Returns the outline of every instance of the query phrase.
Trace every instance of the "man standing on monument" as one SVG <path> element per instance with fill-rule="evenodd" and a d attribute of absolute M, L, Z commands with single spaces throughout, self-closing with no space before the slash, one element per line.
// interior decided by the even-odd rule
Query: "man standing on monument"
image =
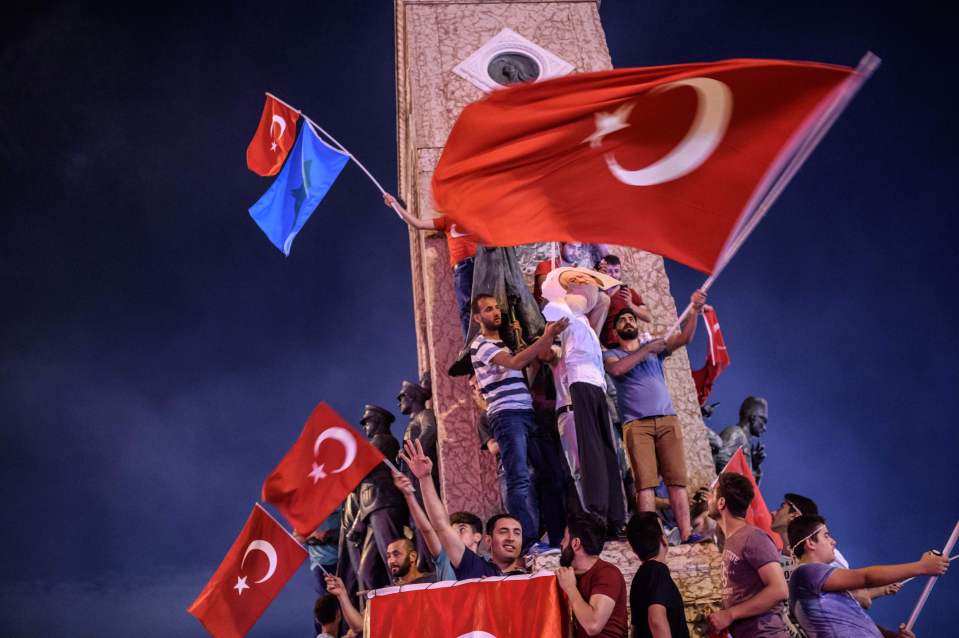
<path fill-rule="evenodd" d="M 502 324 L 502 314 L 496 298 L 488 294 L 478 294 L 472 302 L 473 317 L 482 330 L 470 345 L 470 356 L 479 389 L 487 403 L 487 416 L 492 434 L 500 451 L 506 482 L 506 505 L 509 512 L 521 523 L 525 536 L 522 543 L 524 550 L 538 539 L 538 514 L 530 505 L 531 478 L 528 463 L 529 438 L 535 431 L 533 404 L 523 369 L 551 347 L 554 339 L 567 328 L 568 321 L 564 319 L 547 324 L 543 336 L 524 350 L 513 355 L 501 340 L 499 331 Z"/>
<path fill-rule="evenodd" d="M 710 615 L 708 621 L 711 630 L 716 633 L 728 629 L 733 638 L 790 638 L 783 618 L 784 602 L 788 597 L 788 589 L 779 561 L 779 552 L 766 532 L 745 522 L 746 511 L 755 495 L 751 482 L 742 475 L 727 472 L 719 475 L 709 498 L 709 516 L 717 520 L 725 536 L 721 578 L 723 609 Z"/>
<path fill-rule="evenodd" d="M 768 414 L 768 402 L 763 398 L 749 396 L 741 404 L 738 423 L 728 427 L 721 432 L 720 436 L 722 443 L 714 459 L 717 472 L 721 472 L 738 448 L 742 448 L 747 462 L 758 485 L 761 478 L 761 464 L 765 458 L 765 450 L 763 444 L 757 439 L 767 430 Z M 756 437 L 755 442 L 752 437 Z"/>
<path fill-rule="evenodd" d="M 617 388 L 617 398 L 621 416 L 624 422 L 623 436 L 637 491 L 637 510 L 642 511 L 655 511 L 655 491 L 661 475 L 667 487 L 669 499 L 683 541 L 689 540 L 691 533 L 688 496 L 686 487 L 687 475 L 681 425 L 675 411 L 665 380 L 663 360 L 674 351 L 690 342 L 695 333 L 697 322 L 706 300 L 706 294 L 697 290 L 691 295 L 692 313 L 685 318 L 678 333 L 667 338 L 640 339 L 637 315 L 629 308 L 622 309 L 613 320 L 620 346 L 605 352 L 605 365 Z"/>
<path fill-rule="evenodd" d="M 600 341 L 605 348 L 616 348 L 619 344 L 613 323 L 615 318 L 621 310 L 629 308 L 640 321 L 651 323 L 653 318 L 638 292 L 624 283 L 617 287 L 608 291 L 610 298 L 610 306 L 600 334 Z M 598 270 L 617 280 L 622 281 L 622 266 L 620 258 L 613 254 L 607 254 L 600 261 Z"/>

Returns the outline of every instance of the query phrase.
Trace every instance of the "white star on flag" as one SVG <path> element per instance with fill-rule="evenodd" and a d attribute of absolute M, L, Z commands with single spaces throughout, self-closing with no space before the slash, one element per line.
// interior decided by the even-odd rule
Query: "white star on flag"
<path fill-rule="evenodd" d="M 271 144 L 271 150 L 275 152 L 277 149 L 277 144 L 274 140 Z"/>
<path fill-rule="evenodd" d="M 243 590 L 251 588 L 246 583 L 247 577 L 239 576 L 236 585 L 233 587 L 238 591 L 238 595 L 241 595 Z"/>
<path fill-rule="evenodd" d="M 314 484 L 315 484 L 321 479 L 327 476 L 323 470 L 323 466 L 319 465 L 314 462 L 312 465 L 312 471 L 307 475 L 314 479 L 313 480 Z"/>
<path fill-rule="evenodd" d="M 583 143 L 588 142 L 592 148 L 596 148 L 600 146 L 603 137 L 616 131 L 626 128 L 630 126 L 626 121 L 635 104 L 629 103 L 621 106 L 612 113 L 606 112 L 599 112 L 594 114 L 596 131 L 584 140 Z"/>

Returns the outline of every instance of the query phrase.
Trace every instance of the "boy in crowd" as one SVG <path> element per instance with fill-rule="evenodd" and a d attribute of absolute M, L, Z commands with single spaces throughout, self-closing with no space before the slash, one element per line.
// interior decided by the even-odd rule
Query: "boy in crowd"
<path fill-rule="evenodd" d="M 668 543 L 658 516 L 652 512 L 640 512 L 632 517 L 627 525 L 627 539 L 634 552 L 642 562 L 633 579 L 630 589 L 631 622 L 634 629 L 633 638 L 689 638 L 682 597 L 670 574 L 666 561 Z"/>

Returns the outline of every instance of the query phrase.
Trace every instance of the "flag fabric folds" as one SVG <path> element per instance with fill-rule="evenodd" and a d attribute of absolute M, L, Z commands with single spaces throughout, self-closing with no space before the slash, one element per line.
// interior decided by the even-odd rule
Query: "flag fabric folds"
<path fill-rule="evenodd" d="M 331 147 L 321 140 L 309 125 L 301 126 L 300 133 L 286 163 L 269 189 L 249 210 L 251 216 L 275 246 L 288 256 L 293 240 L 322 200 L 349 159 L 347 154 Z"/>
<path fill-rule="evenodd" d="M 336 508 L 373 468 L 384 459 L 382 454 L 343 420 L 327 403 L 320 403 L 309 417 L 299 437 L 277 466 L 265 480 L 262 489 L 262 499 L 274 505 L 297 532 L 305 536 L 313 532 Z"/>
<path fill-rule="evenodd" d="M 384 593 L 378 589 L 369 600 L 369 635 L 379 638 L 446 638 L 455 636 L 509 638 L 565 638 L 569 628 L 569 613 L 565 599 L 552 572 L 540 572 L 531 576 L 515 576 L 504 579 L 492 578 L 476 582 L 445 583 L 437 585 L 407 586 L 399 593 Z"/>
<path fill-rule="evenodd" d="M 278 173 L 296 137 L 296 123 L 300 116 L 299 112 L 278 100 L 268 93 L 259 124 L 246 152 L 248 169 L 261 176 L 271 176 Z"/>
<path fill-rule="evenodd" d="M 584 73 L 500 90 L 466 107 L 455 124 L 432 179 L 434 206 L 485 244 L 504 246 L 546 241 L 577 241 L 629 245 L 656 253 L 708 273 L 722 267 L 720 259 L 785 166 L 821 128 L 831 108 L 849 93 L 846 82 L 856 75 L 853 68 L 814 63 L 767 60 L 732 60 L 717 62 Z"/>
<path fill-rule="evenodd" d="M 746 514 L 746 522 L 765 531 L 770 537 L 778 549 L 782 550 L 783 544 L 780 536 L 771 529 L 772 517 L 764 500 L 750 468 L 747 463 L 742 448 L 738 448 L 722 471 L 739 474 L 747 478 L 753 486 L 755 494 Z"/>
<path fill-rule="evenodd" d="M 218 638 L 242 637 L 246 634 L 307 557 L 307 551 L 271 516 L 257 503 L 250 516 L 217 570 L 187 611 L 198 619 L 210 634 Z"/>
<path fill-rule="evenodd" d="M 704 311 L 703 315 L 706 326 L 709 343 L 709 348 L 704 366 L 691 372 L 696 388 L 700 406 L 704 406 L 711 391 L 713 384 L 718 377 L 730 364 L 731 360 L 719 325 L 718 318 L 714 308 L 707 306 Z"/>

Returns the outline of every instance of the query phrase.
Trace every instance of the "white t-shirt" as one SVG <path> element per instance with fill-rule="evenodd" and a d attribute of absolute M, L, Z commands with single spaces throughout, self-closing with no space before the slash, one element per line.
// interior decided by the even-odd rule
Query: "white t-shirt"
<path fill-rule="evenodd" d="M 555 321 L 563 317 L 569 318 L 569 326 L 561 335 L 562 364 L 565 369 L 565 388 L 575 382 L 585 382 L 605 389 L 606 385 L 601 346 L 598 337 L 584 315 L 576 315 L 566 303 L 560 300 L 548 303 L 543 310 L 544 317 L 549 321 Z M 561 406 L 558 387 L 557 406 Z"/>

